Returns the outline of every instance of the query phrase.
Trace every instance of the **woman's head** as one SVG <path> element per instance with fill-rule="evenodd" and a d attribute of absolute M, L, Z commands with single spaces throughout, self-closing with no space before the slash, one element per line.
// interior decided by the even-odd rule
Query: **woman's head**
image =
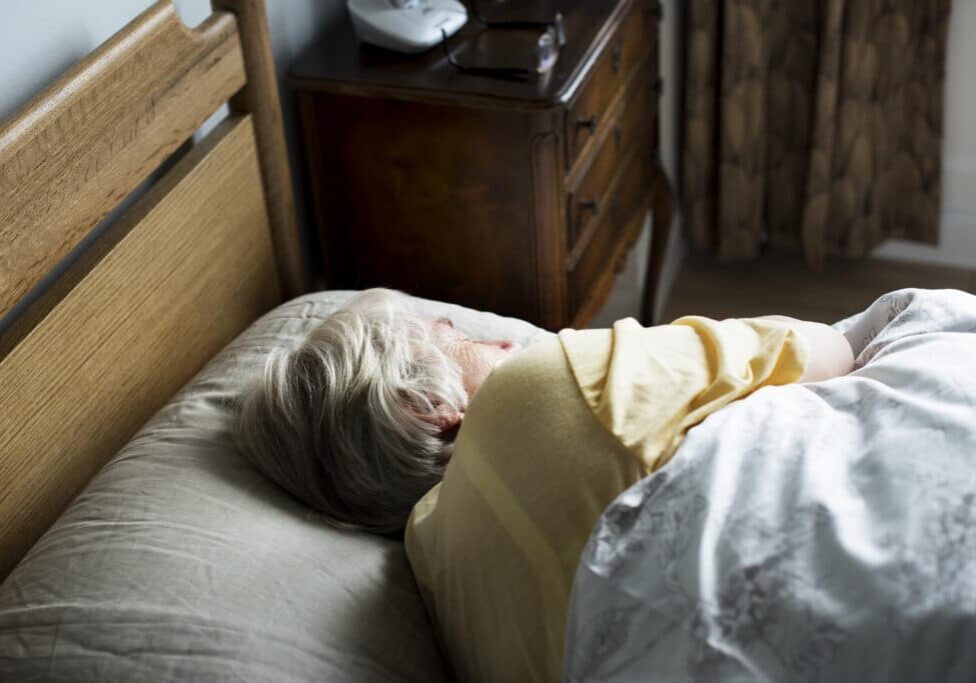
<path fill-rule="evenodd" d="M 465 338 L 446 320 L 429 320 L 412 313 L 406 296 L 387 290 L 368 290 L 316 327 L 297 348 L 276 350 L 269 356 L 260 379 L 245 391 L 239 406 L 237 438 L 242 451 L 265 475 L 324 514 L 333 524 L 386 533 L 401 530 L 415 502 L 440 480 L 453 449 L 453 439 L 470 397 L 494 367 L 517 348 L 509 342 L 487 342 Z"/>
<path fill-rule="evenodd" d="M 433 343 L 447 356 L 457 364 L 462 374 L 462 382 L 468 397 L 472 396 L 496 366 L 505 360 L 511 353 L 520 347 L 509 340 L 478 340 L 472 339 L 454 328 L 453 324 L 449 319 L 440 318 L 429 322 Z"/>

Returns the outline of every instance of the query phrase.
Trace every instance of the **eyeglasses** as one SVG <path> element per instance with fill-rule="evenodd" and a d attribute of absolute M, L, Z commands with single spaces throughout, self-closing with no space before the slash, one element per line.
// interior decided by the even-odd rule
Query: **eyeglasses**
<path fill-rule="evenodd" d="M 566 44 L 566 36 L 562 14 L 557 12 L 551 21 L 502 21 L 488 20 L 479 14 L 476 3 L 472 10 L 473 17 L 485 29 L 545 29 L 538 39 L 535 46 L 536 64 L 534 68 L 519 67 L 466 65 L 456 59 L 449 45 L 446 32 L 442 29 L 442 45 L 448 62 L 459 71 L 466 73 L 519 80 L 534 80 L 551 71 L 558 59 L 561 48 Z"/>

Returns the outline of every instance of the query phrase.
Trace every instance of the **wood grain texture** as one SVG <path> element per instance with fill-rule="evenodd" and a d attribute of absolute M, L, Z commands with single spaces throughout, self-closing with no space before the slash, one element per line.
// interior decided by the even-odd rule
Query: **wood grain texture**
<path fill-rule="evenodd" d="M 539 130 L 533 135 L 531 148 L 532 162 L 532 180 L 534 196 L 532 228 L 535 236 L 534 261 L 537 282 L 539 306 L 539 319 L 541 326 L 554 329 L 561 327 L 567 319 L 568 304 L 565 289 L 565 270 L 566 236 L 561 221 L 564 196 L 561 190 L 561 139 L 551 131 L 557 127 L 554 121 L 546 130 Z"/>
<path fill-rule="evenodd" d="M 553 79 L 575 73 L 555 100 L 543 96 L 529 109 L 518 88 L 500 79 L 472 94 L 463 75 L 444 83 L 439 78 L 441 67 L 425 59 L 403 60 L 398 69 L 371 68 L 368 48 L 350 45 L 342 63 L 319 64 L 319 79 L 306 69 L 296 81 L 310 182 L 323 252 L 321 260 L 328 286 L 341 288 L 394 287 L 411 293 L 519 317 L 554 330 L 593 315 L 612 287 L 615 267 L 629 248 L 653 190 L 647 169 L 656 157 L 658 91 L 650 88 L 657 76 L 657 27 L 652 0 L 615 0 L 611 3 L 572 0 L 559 4 L 568 25 L 580 28 L 560 56 Z M 591 135 L 570 145 L 566 140 L 576 125 L 568 125 L 583 110 L 600 121 Z M 635 154 L 646 158 L 637 177 L 646 183 L 625 186 L 619 174 Z M 552 8 L 542 1 L 520 4 L 520 12 L 544 16 Z M 423 98 L 413 90 L 420 82 L 428 84 Z M 362 68 L 344 71 L 353 62 Z M 540 93 L 550 86 L 539 81 Z"/>
<path fill-rule="evenodd" d="M 574 313 L 572 327 L 581 328 L 602 308 L 610 294 L 615 279 L 640 233 L 650 200 L 647 190 L 652 184 L 652 161 L 644 155 L 634 152 L 627 162 L 619 168 L 607 193 L 608 208 L 578 261 L 568 273 L 570 302 Z"/>
<path fill-rule="evenodd" d="M 231 110 L 241 113 L 250 113 L 253 118 L 268 211 L 278 266 L 285 298 L 292 298 L 307 291 L 309 279 L 307 262 L 296 220 L 294 195 L 286 145 L 273 56 L 263 0 L 211 0 L 215 10 L 228 10 L 236 16 L 242 42 L 247 78 L 246 87 L 231 100 Z"/>
<path fill-rule="evenodd" d="M 243 59 L 233 16 L 215 13 L 196 30 L 183 25 L 170 1 L 156 3 L 61 78 L 0 128 L 0 319 L 103 219 L 198 128 L 216 109 L 244 84 Z"/>
<path fill-rule="evenodd" d="M 652 19 L 647 0 L 636 0 L 625 8 L 626 14 L 621 20 L 592 69 L 592 74 L 582 86 L 579 93 L 569 106 L 565 122 L 566 158 L 567 166 L 572 167 L 582 152 L 591 146 L 591 142 L 609 122 L 605 114 L 612 108 L 611 104 L 641 64 L 652 52 L 656 61 L 658 43 L 653 37 L 657 24 Z"/>
<path fill-rule="evenodd" d="M 567 257 L 570 269 L 576 263 L 601 218 L 600 213 L 609 210 L 607 190 L 613 177 L 636 151 L 655 156 L 658 150 L 649 146 L 650 132 L 648 121 L 656 119 L 657 95 L 648 85 L 647 70 L 636 72 L 626 88 L 622 89 L 611 108 L 604 115 L 605 120 L 594 140 L 596 147 L 591 154 L 586 155 L 585 164 L 576 164 L 576 172 L 567 176 L 567 245 L 570 250 Z"/>
<path fill-rule="evenodd" d="M 535 80 L 488 78 L 480 75 L 460 73 L 445 60 L 443 50 L 435 49 L 406 58 L 401 54 L 359 42 L 348 17 L 336 23 L 322 39 L 311 43 L 292 68 L 290 82 L 299 89 L 312 92 L 324 90 L 329 92 L 372 97 L 395 96 L 399 99 L 437 104 L 462 104 L 482 108 L 503 107 L 530 110 L 561 106 L 574 97 L 620 22 L 626 8 L 617 0 L 522 0 L 518 2 L 486 2 L 477 7 L 486 18 L 497 21 L 525 19 L 551 20 L 557 10 L 563 14 L 567 40 L 553 69 L 546 78 Z M 510 32 L 487 31 L 473 18 L 449 42 L 456 47 L 458 59 L 474 59 L 482 65 L 513 64 L 513 43 L 503 35 Z"/>
<path fill-rule="evenodd" d="M 251 120 L 232 116 L 185 157 L 123 219 L 133 227 L 104 258 L 0 364 L 0 575 L 1 579 L 106 460 L 210 358 L 259 315 L 278 303 L 280 296 Z"/>
<path fill-rule="evenodd" d="M 534 251 L 532 139 L 538 130 L 534 113 L 443 106 L 419 102 L 352 97 L 316 92 L 313 97 L 314 121 L 306 122 L 320 133 L 306 138 L 306 145 L 317 139 L 319 146 L 307 148 L 322 244 L 327 250 L 326 275 L 329 288 L 393 287 L 418 295 L 538 321 L 540 308 Z"/>

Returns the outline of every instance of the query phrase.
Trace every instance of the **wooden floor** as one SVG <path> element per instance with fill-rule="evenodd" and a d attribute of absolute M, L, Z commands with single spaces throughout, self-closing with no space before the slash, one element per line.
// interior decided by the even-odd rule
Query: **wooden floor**
<path fill-rule="evenodd" d="M 852 261 L 836 259 L 828 262 L 823 273 L 813 273 L 799 258 L 783 257 L 739 264 L 724 264 L 708 256 L 688 255 L 659 321 L 668 322 L 685 314 L 697 314 L 719 319 L 767 314 L 781 314 L 814 321 L 833 322 L 865 308 L 881 294 L 893 290 L 908 287 L 939 289 L 954 288 L 976 293 L 976 270 L 882 260 Z"/>

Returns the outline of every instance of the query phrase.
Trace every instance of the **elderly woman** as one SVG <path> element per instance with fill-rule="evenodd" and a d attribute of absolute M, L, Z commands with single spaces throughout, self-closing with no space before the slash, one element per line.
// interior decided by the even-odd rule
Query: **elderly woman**
<path fill-rule="evenodd" d="M 766 385 L 823 379 L 850 372 L 853 354 L 844 336 L 824 325 L 779 317 L 719 321 L 690 316 L 661 327 L 643 328 L 630 318 L 616 323 L 612 330 L 568 330 L 524 350 L 507 341 L 468 339 L 445 320 L 426 320 L 413 314 L 403 294 L 371 289 L 328 318 L 297 348 L 272 353 L 261 379 L 242 400 L 238 434 L 243 452 L 262 472 L 340 526 L 382 533 L 404 532 L 408 556 L 429 613 L 457 676 L 463 680 L 504 681 L 558 680 L 561 672 L 566 608 L 578 557 L 599 514 L 618 494 L 670 460 L 686 431 L 716 410 Z"/>

